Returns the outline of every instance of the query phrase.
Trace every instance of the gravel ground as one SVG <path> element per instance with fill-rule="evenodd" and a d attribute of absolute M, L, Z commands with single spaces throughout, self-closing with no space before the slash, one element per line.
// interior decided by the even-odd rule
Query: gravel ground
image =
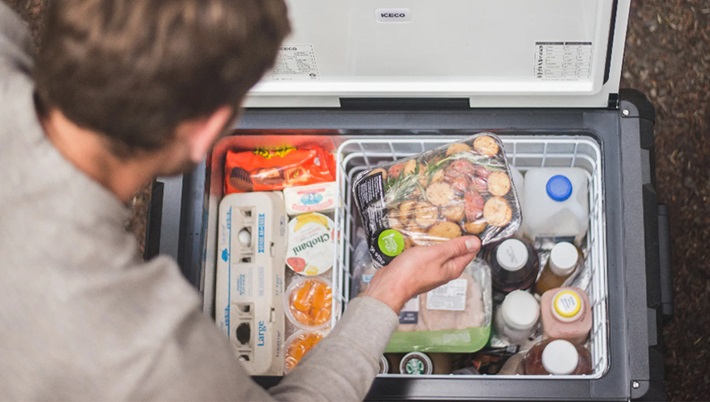
<path fill-rule="evenodd" d="M 710 206 L 710 116 L 708 109 L 710 97 L 710 3 L 706 0 L 645 0 L 632 3 L 621 87 L 636 88 L 647 95 L 656 108 L 657 117 L 656 126 L 657 190 L 660 200 L 670 207 L 671 222 L 672 261 L 675 315 L 664 327 L 668 399 L 675 401 L 710 400 L 710 252 L 704 241 L 710 240 Z M 150 187 L 146 187 L 133 201 L 134 214 L 127 227 L 136 234 L 142 248 Z M 48 0 L 5 0 L 31 23 L 35 37 L 42 28 L 38 18 Z"/>

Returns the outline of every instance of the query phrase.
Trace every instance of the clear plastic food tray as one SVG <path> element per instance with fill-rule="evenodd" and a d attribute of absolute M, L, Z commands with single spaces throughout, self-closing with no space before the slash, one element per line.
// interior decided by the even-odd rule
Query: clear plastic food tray
<path fill-rule="evenodd" d="M 593 324 L 588 345 L 591 352 L 593 368 L 592 374 L 585 377 L 595 379 L 603 376 L 609 367 L 608 341 L 609 337 L 607 300 L 608 296 L 606 256 L 603 169 L 600 146 L 588 135 L 509 135 L 497 133 L 502 140 L 510 163 L 524 174 L 529 168 L 544 167 L 580 167 L 588 174 L 589 190 L 589 228 L 583 247 L 586 255 L 585 264 L 574 284 L 586 290 L 589 294 L 593 315 Z M 334 298 L 345 304 L 352 297 L 349 293 L 351 276 L 350 272 L 354 233 L 359 223 L 352 196 L 351 185 L 357 174 L 382 162 L 388 162 L 424 152 L 461 138 L 461 134 L 456 137 L 438 134 L 387 138 L 369 136 L 346 140 L 337 149 L 338 176 L 337 182 L 343 208 L 336 209 L 335 222 L 340 231 L 333 271 L 333 286 Z M 578 378 L 578 376 L 557 376 L 556 378 Z M 489 376 L 486 378 L 503 378 L 507 376 Z"/>

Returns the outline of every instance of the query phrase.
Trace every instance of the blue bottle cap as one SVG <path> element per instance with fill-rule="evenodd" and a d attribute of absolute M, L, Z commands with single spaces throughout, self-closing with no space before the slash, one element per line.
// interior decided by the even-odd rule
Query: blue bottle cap
<path fill-rule="evenodd" d="M 567 200 L 571 195 L 573 190 L 571 181 L 567 177 L 563 175 L 555 175 L 550 178 L 547 183 L 546 187 L 546 191 L 549 197 L 554 200 L 560 202 Z"/>

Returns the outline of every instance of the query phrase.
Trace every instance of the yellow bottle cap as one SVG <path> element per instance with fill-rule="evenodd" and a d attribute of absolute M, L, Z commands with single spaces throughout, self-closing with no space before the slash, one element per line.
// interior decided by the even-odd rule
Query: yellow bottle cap
<path fill-rule="evenodd" d="M 570 289 L 566 289 L 557 292 L 554 296 L 552 302 L 552 311 L 555 316 L 562 321 L 568 322 L 576 320 L 582 309 L 583 302 L 582 299 L 576 291 Z"/>

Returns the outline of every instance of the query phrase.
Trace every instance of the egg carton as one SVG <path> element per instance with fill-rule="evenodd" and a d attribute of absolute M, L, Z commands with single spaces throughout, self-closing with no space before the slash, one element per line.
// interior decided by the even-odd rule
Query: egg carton
<path fill-rule="evenodd" d="M 282 345 L 285 339 L 285 319 L 283 310 L 285 281 L 285 266 L 287 218 L 283 196 L 280 192 L 233 193 L 224 197 L 219 204 L 215 306 L 217 326 L 228 336 L 238 358 L 250 375 L 281 375 L 283 371 Z"/>

